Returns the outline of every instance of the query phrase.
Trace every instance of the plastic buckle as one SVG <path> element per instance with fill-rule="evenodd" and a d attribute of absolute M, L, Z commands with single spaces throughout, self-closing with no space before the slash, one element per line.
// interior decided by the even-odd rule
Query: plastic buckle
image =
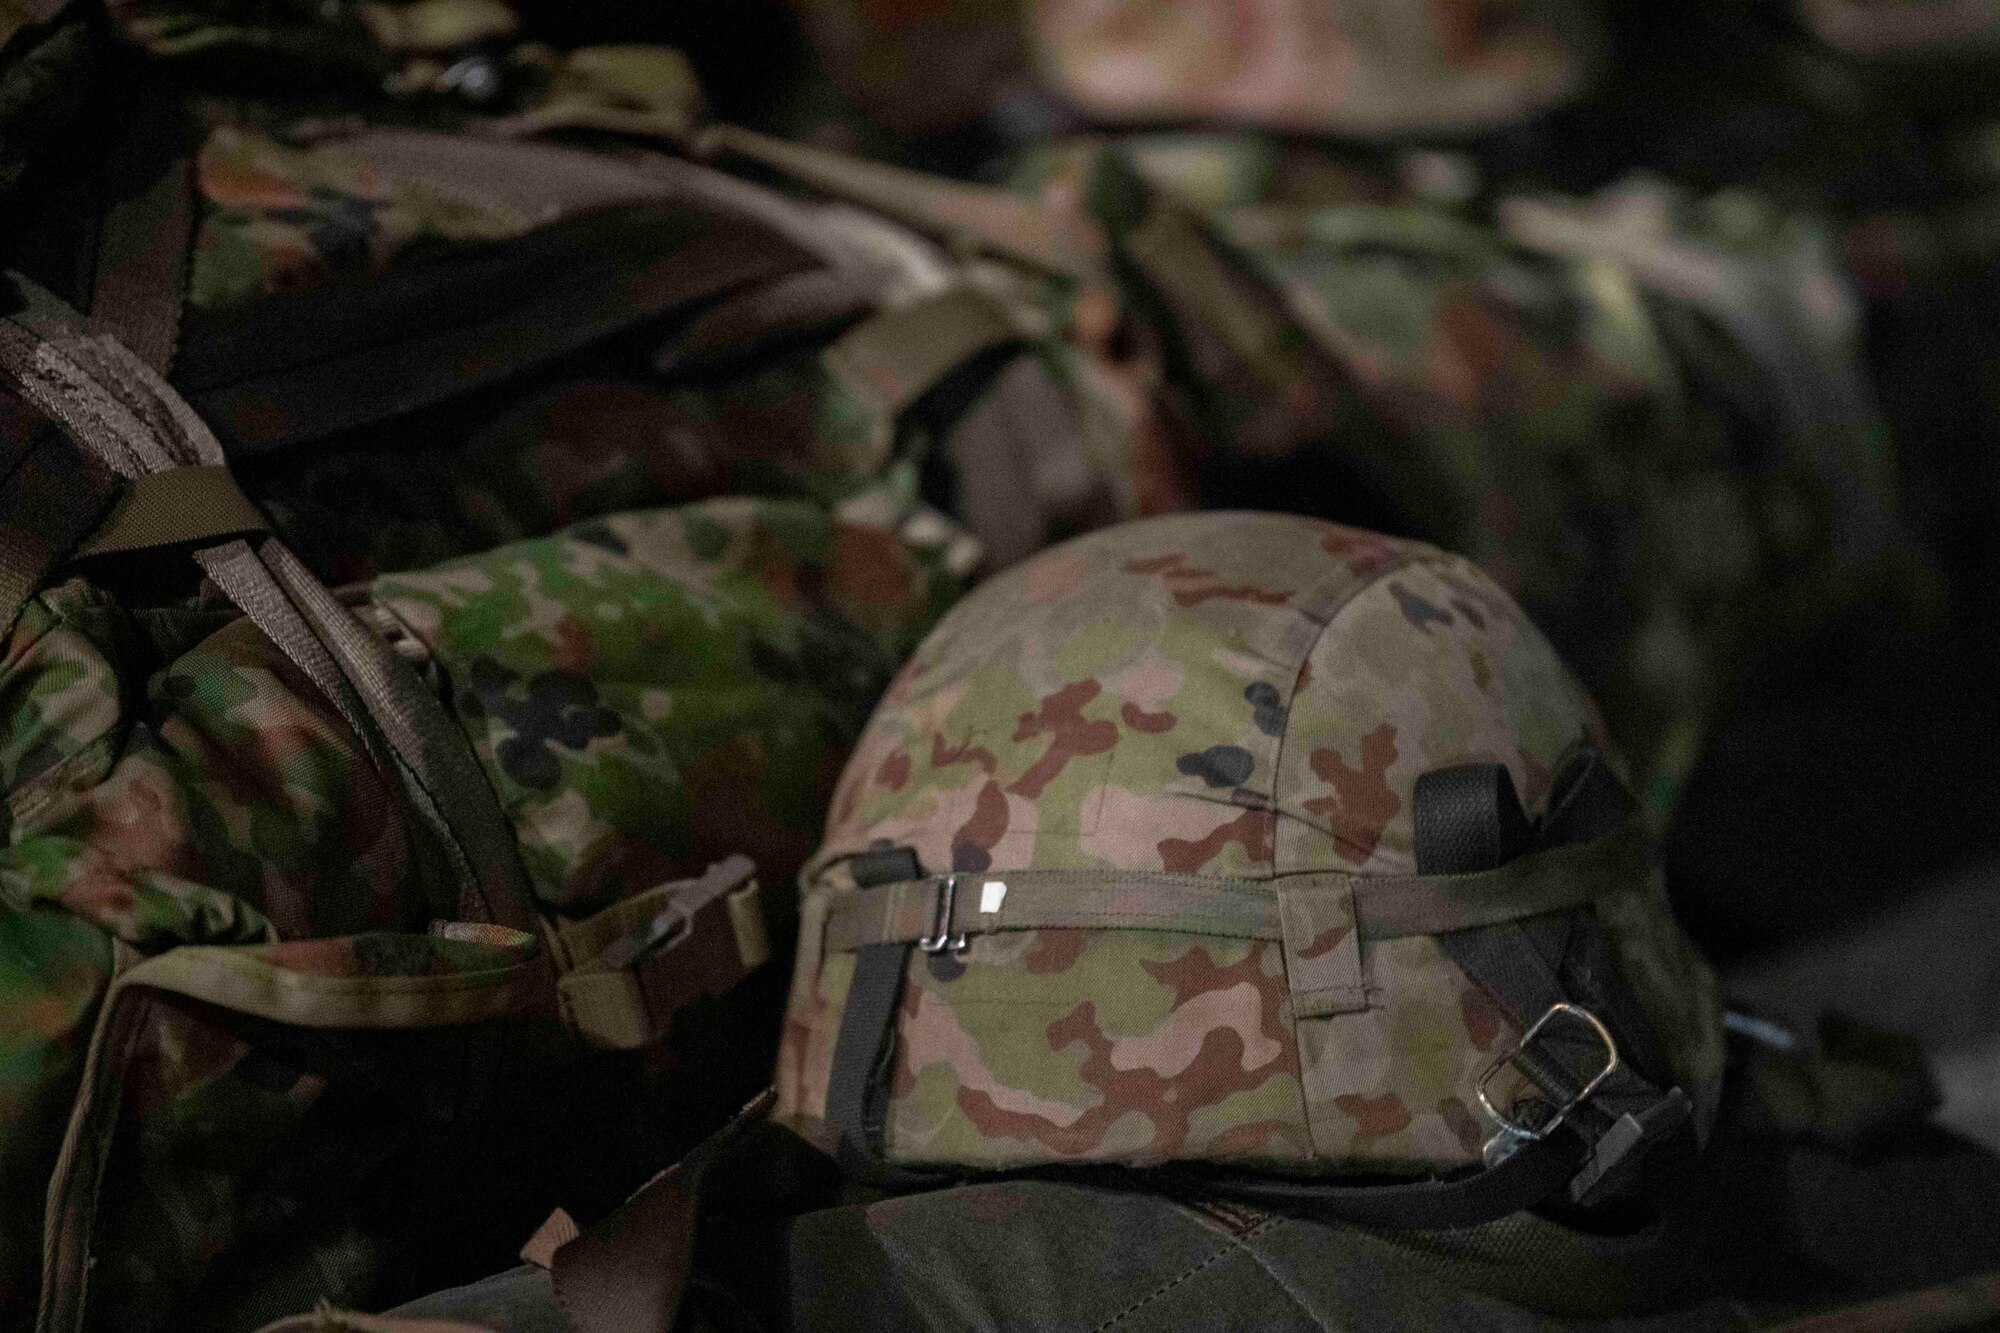
<path fill-rule="evenodd" d="M 961 955 L 969 949 L 969 940 L 965 931 L 951 936 L 950 930 L 955 904 L 956 892 L 960 875 L 953 872 L 942 877 L 939 888 L 938 904 L 935 913 L 932 932 L 917 941 L 917 947 L 921 952 L 934 955 L 948 951 L 955 955 Z"/>
<path fill-rule="evenodd" d="M 1491 1062 L 1474 1087 L 1478 1102 L 1500 1130 L 1482 1146 L 1482 1159 L 1489 1168 L 1510 1156 L 1524 1143 L 1540 1141 L 1562 1124 L 1577 1107 L 1588 1100 L 1618 1066 L 1621 1058 L 1608 1027 L 1588 1009 L 1564 1001 L 1552 1005 L 1525 1033 L 1518 1044 Z M 1522 1054 L 1558 1013 L 1587 1024 L 1605 1048 L 1606 1059 L 1602 1068 L 1571 1098 L 1546 1119 L 1535 1125 L 1524 1124 L 1498 1109 L 1489 1097 L 1488 1088 L 1495 1074 Z"/>

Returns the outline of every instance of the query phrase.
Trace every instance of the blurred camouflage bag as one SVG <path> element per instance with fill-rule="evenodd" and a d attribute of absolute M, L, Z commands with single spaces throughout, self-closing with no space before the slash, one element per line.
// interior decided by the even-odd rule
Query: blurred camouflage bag
<path fill-rule="evenodd" d="M 1154 520 L 1075 540 L 989 582 L 954 609 L 898 676 L 841 779 L 823 846 L 805 871 L 801 943 L 778 1070 L 779 1113 L 830 1128 L 847 1160 L 906 1169 L 1008 1169 L 1046 1163 L 1207 1164 L 1236 1195 L 1392 1228 L 1473 1226 L 1552 1197 L 1579 1203 L 1617 1195 L 1705 1135 L 1716 1105 L 1723 1053 L 1714 977 L 1672 923 L 1642 817 L 1611 769 L 1589 700 L 1512 601 L 1469 563 L 1428 547 L 1293 517 L 1215 514 Z M 1401 1178 L 1380 1187 L 1339 1181 L 1345 1175 Z"/>
<path fill-rule="evenodd" d="M 9 829 L 4 927 L 16 941 L 0 1137 L 0 1309 L 11 1328 L 41 1301 L 41 1328 L 247 1326 L 280 1312 L 433 1285 L 564 1198 L 611 1197 L 714 1121 L 769 1064 L 769 1048 L 709 1021 L 707 1046 L 681 1050 L 687 1003 L 732 985 L 764 952 L 737 850 L 781 883 L 807 851 L 844 754 L 891 670 L 954 595 L 972 548 L 917 497 L 923 436 L 1060 456 L 1042 472 L 1080 526 L 1102 492 L 1075 464 L 1072 402 L 1013 294 L 965 283 L 937 250 L 857 213 L 805 206 L 691 163 L 513 141 L 528 130 L 672 116 L 622 93 L 621 76 L 671 91 L 656 54 L 523 54 L 435 5 L 379 10 L 320 26 L 286 7 L 120 6 L 9 9 L 0 53 L 8 263 L 49 279 L 6 278 L 4 390 Z M 527 91 L 483 112 L 452 90 L 483 87 L 481 68 Z M 782 498 L 633 512 L 740 487 Z M 1032 547 L 1047 513 L 1016 504 L 1009 532 Z M 75 169 L 93 142 L 113 143 L 103 175 Z M 631 1056 L 583 1060 L 573 1035 Z M 439 1030 L 516 1012 L 522 1023 Z"/>
<path fill-rule="evenodd" d="M 1117 395 L 1060 340 L 1034 267 L 964 263 L 918 234 L 851 205 L 798 199 L 692 160 L 719 153 L 687 62 L 661 48 L 591 48 L 560 54 L 523 39 L 506 7 L 489 3 L 235 5 L 222 0 L 129 0 L 104 17 L 80 1 L 19 29 L 0 58 L 2 143 L 17 148 L 16 126 L 46 151 L 25 156 L 0 233 L 10 263 L 125 336 L 212 424 L 245 486 L 321 575 L 341 579 L 432 562 L 615 509 L 745 490 L 835 499 L 885 474 L 965 513 L 996 564 L 1023 556 L 1048 540 L 1133 512 Z"/>
<path fill-rule="evenodd" d="M 1036 55 L 1048 80 L 1100 121 L 1126 123 L 1218 119 L 1349 135 L 1422 132 L 1470 133 L 1521 120 L 1578 94 L 1596 77 L 1607 56 L 1603 16 L 1590 0 L 1458 0 L 1419 4 L 1404 0 L 1260 0 L 1248 6 L 1193 0 L 1029 0 Z"/>
<path fill-rule="evenodd" d="M 1529 117 L 1586 90 L 1606 61 L 1603 14 L 1589 0 L 1453 0 L 1420 4 L 1402 0 L 973 0 L 918 6 L 881 0 L 791 0 L 831 82 L 876 124 L 897 132 L 946 130 L 993 114 L 1009 97 L 1040 83 L 1101 123 L 1249 121 L 1302 131 L 1356 135 L 1421 132 L 1470 133 Z"/>
<path fill-rule="evenodd" d="M 622 1184 L 653 1125 L 615 1094 L 630 1078 L 576 1061 L 555 1023 L 598 1048 L 653 1048 L 691 1003 L 732 988 L 769 953 L 750 864 L 720 849 L 762 846 L 779 865 L 823 807 L 840 758 L 894 665 L 956 587 L 942 543 L 922 550 L 897 535 L 893 503 L 718 500 L 684 509 L 620 514 L 333 594 L 304 568 L 230 482 L 219 443 L 177 393 L 112 337 L 87 332 L 46 293 L 17 278 L 0 335 L 7 451 L 4 764 L 9 840 L 0 857 L 0 930 L 9 941 L 0 1168 L 0 1310 L 22 1327 L 40 1286 L 38 1329 L 248 1326 L 327 1296 L 352 1301 L 393 1280 L 427 1282 L 541 1209 L 565 1172 L 597 1155 Z M 167 549 L 193 552 L 203 590 L 179 596 Z M 522 1023 L 447 1032 L 517 1014 Z"/>
<path fill-rule="evenodd" d="M 1246 135 L 1159 135 L 1065 147 L 1027 165 L 1020 184 L 1042 199 L 1080 198 L 1104 225 L 1135 316 L 1160 332 L 1174 405 L 1200 443 L 1192 469 L 1207 504 L 1312 511 L 1434 540 L 1470 557 L 1522 603 L 1600 699 L 1649 806 L 1664 815 L 1757 637 L 1804 631 L 1865 596 L 1892 600 L 1924 585 L 1901 524 L 1892 460 L 1857 357 L 1854 304 L 1812 231 L 1740 195 L 1699 202 L 1641 186 L 1587 204 L 1551 199 L 1502 204 L 1503 231 L 1422 190 L 1425 170 L 1396 175 L 1353 155 L 1278 145 Z"/>

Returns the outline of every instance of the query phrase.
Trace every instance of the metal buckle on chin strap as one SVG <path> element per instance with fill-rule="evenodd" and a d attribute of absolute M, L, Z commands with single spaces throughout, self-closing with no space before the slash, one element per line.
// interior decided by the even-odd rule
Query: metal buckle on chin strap
<path fill-rule="evenodd" d="M 949 951 L 955 955 L 963 955 L 969 948 L 969 938 L 962 930 L 954 936 L 951 932 L 958 883 L 961 876 L 955 872 L 941 876 L 937 905 L 931 933 L 918 939 L 917 948 L 925 954 L 937 954 Z"/>
<path fill-rule="evenodd" d="M 1620 1065 L 1618 1048 L 1607 1026 L 1587 1008 L 1566 1002 L 1557 1002 L 1531 1026 L 1516 1045 L 1496 1058 L 1483 1072 L 1474 1090 L 1481 1106 L 1499 1129 L 1482 1147 L 1482 1159 L 1489 1168 L 1506 1159 L 1524 1143 L 1540 1141 L 1562 1124 L 1576 1108 L 1586 1102 Z M 1605 1063 L 1572 1097 L 1546 1117 L 1533 1124 L 1524 1123 L 1498 1108 L 1489 1096 L 1489 1086 L 1499 1071 L 1528 1052 L 1535 1040 L 1559 1014 L 1587 1026 L 1604 1048 Z M 1538 1088 L 1541 1084 L 1529 1076 Z"/>

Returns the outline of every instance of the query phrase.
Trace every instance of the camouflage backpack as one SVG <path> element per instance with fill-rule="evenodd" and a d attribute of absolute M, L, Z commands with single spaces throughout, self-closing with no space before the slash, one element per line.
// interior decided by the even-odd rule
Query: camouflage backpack
<path fill-rule="evenodd" d="M 805 870 L 801 941 L 778 1070 L 778 1112 L 833 1135 L 848 1162 L 904 1170 L 999 1170 L 1057 1163 L 1205 1166 L 1236 1195 L 1394 1229 L 1473 1226 L 1552 1198 L 1584 1203 L 1619 1195 L 1693 1145 L 1713 1121 L 1723 1056 L 1715 980 L 1671 920 L 1643 819 L 1613 771 L 1591 703 L 1511 600 L 1470 564 L 1429 547 L 1290 516 L 1212 514 L 1150 520 L 1073 541 L 989 582 L 955 607 L 896 679 L 842 778 L 822 848 Z"/>
<path fill-rule="evenodd" d="M 1064 312 L 1049 291 L 1065 262 L 1050 239 L 971 261 L 949 216 L 1011 228 L 1026 209 L 1002 191 L 951 188 L 900 172 L 902 190 L 946 197 L 917 232 L 787 166 L 781 145 L 704 119 L 703 97 L 685 60 L 665 48 L 603 47 L 558 53 L 527 39 L 505 6 L 480 0 L 246 6 L 227 0 L 71 0 L 0 25 L 0 184 L 10 204 L 0 226 L 5 261 L 121 334 L 211 422 L 244 483 L 319 574 L 340 579 L 435 561 L 613 509 L 747 491 L 837 499 L 883 475 L 964 515 L 996 564 L 1147 505 L 1133 490 L 1128 394 L 1062 338 Z M 818 195 L 769 188 L 770 167 Z"/>
<path fill-rule="evenodd" d="M 0 440 L 5 447 L 1 782 L 9 802 L 0 883 L 10 1021 L 0 1033 L 0 1326 L 51 1328 L 249 1327 L 322 1300 L 381 1302 L 490 1266 L 551 1203 L 609 1202 L 725 1115 L 768 1070 L 778 995 L 739 981 L 790 934 L 790 900 L 757 892 L 739 851 L 781 886 L 809 850 L 843 757 L 892 670 L 956 594 L 977 550 L 920 492 L 996 516 L 988 547 L 1002 556 L 1118 510 L 1083 441 L 1119 438 L 1035 307 L 1036 277 L 980 267 L 852 207 L 799 201 L 688 159 L 639 149 L 687 110 L 667 54 L 537 50 L 497 6 L 43 5 L 1 9 Z M 1054 508 L 966 485 L 1023 469 Z M 592 151 L 542 139 L 596 134 Z"/>
<path fill-rule="evenodd" d="M 620 514 L 332 594 L 229 484 L 220 446 L 178 395 L 112 338 L 74 331 L 46 295 L 18 283 L 30 302 L 0 326 L 0 366 L 26 402 L 11 410 L 3 730 L 9 840 L 0 857 L 0 929 L 6 939 L 0 1295 L 8 1326 L 49 1329 L 247 1327 L 326 1297 L 357 1302 L 418 1288 L 513 1241 L 553 1198 L 618 1190 L 724 1115 L 767 1054 L 741 1035 L 764 1005 L 713 1013 L 708 1046 L 683 1041 L 691 1004 L 733 990 L 771 951 L 750 863 L 712 848 L 754 848 L 782 866 L 819 812 L 842 753 L 890 668 L 955 587 L 943 554 L 898 537 L 891 508 L 743 499 Z M 195 557 L 203 588 L 182 593 L 164 540 Z M 83 550 L 63 550 L 69 523 L 83 527 Z M 701 1081 L 675 1074 L 690 1059 L 708 1064 Z"/>

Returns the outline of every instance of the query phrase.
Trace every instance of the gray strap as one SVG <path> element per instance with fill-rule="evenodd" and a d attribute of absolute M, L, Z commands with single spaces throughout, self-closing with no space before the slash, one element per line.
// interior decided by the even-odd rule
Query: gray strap
<path fill-rule="evenodd" d="M 533 899 L 512 833 L 467 741 L 415 670 L 366 629 L 281 543 L 267 539 L 259 549 L 237 539 L 194 554 L 206 573 L 328 697 L 382 771 L 398 774 L 402 788 L 453 858 L 460 883 L 458 915 L 535 931 Z M 223 467 L 222 445 L 181 396 L 113 337 L 78 333 L 78 317 L 51 294 L 14 275 L 26 307 L 0 324 L 0 368 L 17 380 L 27 400 L 65 426 L 76 442 L 116 472 L 133 480 L 188 467 Z"/>
<path fill-rule="evenodd" d="M 195 209 L 194 161 L 184 148 L 178 108 L 154 96 L 136 113 L 134 129 L 116 153 L 110 176 L 118 196 L 102 218 L 89 321 L 91 331 L 114 336 L 150 367 L 163 373 L 171 367 L 178 342 Z"/>
<path fill-rule="evenodd" d="M 967 248 L 996 252 L 1050 273 L 1085 280 L 1098 276 L 1109 242 L 1082 208 L 1060 211 L 1002 189 L 949 180 L 731 126 L 717 124 L 693 136 L 692 150 L 697 157 L 738 156 L 832 195 L 847 199 Z"/>

